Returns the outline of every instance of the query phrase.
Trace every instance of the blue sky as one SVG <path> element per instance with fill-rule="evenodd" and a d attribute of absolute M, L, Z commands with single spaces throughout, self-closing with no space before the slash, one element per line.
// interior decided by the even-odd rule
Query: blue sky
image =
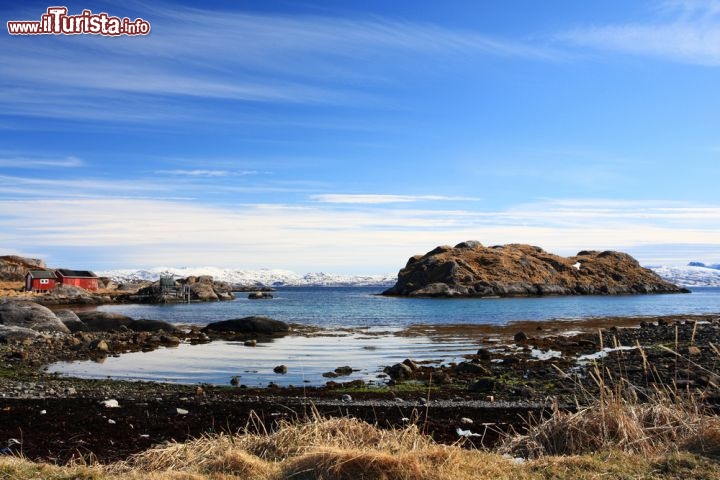
<path fill-rule="evenodd" d="M 0 36 L 0 253 L 43 257 L 50 265 L 102 269 L 166 265 L 271 268 L 342 273 L 396 272 L 412 254 L 474 238 L 486 244 L 530 243 L 564 255 L 591 248 L 627 250 L 645 264 L 683 264 L 693 259 L 720 263 L 720 165 L 720 2 L 710 1 L 348 1 L 96 2 L 66 2 L 70 15 L 86 10 L 148 20 L 153 31 L 148 36 Z M 1 20 L 38 20 L 51 4 L 29 1 L 0 7 Z"/>

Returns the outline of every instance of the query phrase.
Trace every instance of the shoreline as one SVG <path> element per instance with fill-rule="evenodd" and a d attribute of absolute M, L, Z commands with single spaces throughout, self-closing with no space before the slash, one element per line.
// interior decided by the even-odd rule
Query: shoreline
<path fill-rule="evenodd" d="M 383 427 L 406 426 L 407 420 L 421 416 L 436 440 L 450 444 L 458 439 L 455 431 L 464 417 L 493 430 L 484 440 L 490 446 L 499 431 L 522 428 L 529 415 L 540 415 L 552 402 L 567 410 L 592 398 L 596 391 L 588 377 L 592 361 L 579 366 L 577 356 L 595 353 L 610 345 L 643 346 L 610 352 L 598 361 L 609 374 L 622 374 L 643 392 L 659 382 L 683 389 L 702 389 L 709 408 L 720 406 L 720 372 L 713 344 L 720 344 L 720 314 L 714 315 L 677 315 L 662 317 L 612 317 L 588 322 L 586 332 L 568 331 L 577 329 L 577 322 L 531 322 L 543 330 L 524 331 L 526 338 L 514 338 L 519 324 L 502 327 L 507 344 L 490 349 L 483 347 L 460 363 L 440 366 L 416 363 L 411 359 L 387 367 L 387 385 L 372 387 L 356 382 L 343 383 L 342 378 L 331 380 L 323 387 L 284 387 L 246 388 L 198 384 L 188 385 L 115 380 L 88 380 L 47 374 L 42 369 L 50 358 L 77 354 L 57 339 L 42 344 L 0 345 L 0 438 L 22 438 L 22 443 L 14 451 L 33 459 L 63 462 L 80 452 L 92 453 L 100 462 L 113 461 L 171 439 L 181 441 L 208 433 L 240 431 L 252 415 L 258 415 L 269 430 L 281 419 L 302 418 L 315 409 L 323 415 L 350 415 Z M 532 349 L 561 352 L 562 356 L 542 359 L 533 358 Z M 98 402 L 114 398 L 122 407 L 108 410 Z M 435 327 L 435 335 L 453 334 L 451 326 Z M 428 334 L 420 326 L 408 328 L 407 334 Z M 653 371 L 642 368 L 648 357 L 652 361 Z M 305 335 L 320 335 L 324 330 L 304 331 Z"/>

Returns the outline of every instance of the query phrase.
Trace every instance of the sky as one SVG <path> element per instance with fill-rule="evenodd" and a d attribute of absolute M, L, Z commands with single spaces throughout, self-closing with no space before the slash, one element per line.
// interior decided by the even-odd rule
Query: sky
<path fill-rule="evenodd" d="M 352 0 L 159 2 L 153 1 L 63 3 L 71 16 L 85 10 L 149 22 L 149 35 L 9 35 L 6 21 L 39 20 L 52 4 L 33 1 L 0 3 L 0 253 L 43 258 L 51 266 L 101 270 L 161 266 L 216 266 L 243 269 L 279 268 L 305 272 L 369 274 L 398 271 L 411 255 L 473 239 L 485 244 L 528 243 L 565 256 L 587 249 L 627 251 L 645 265 L 679 265 L 691 261 L 720 262 L 720 1 L 519 1 Z"/>

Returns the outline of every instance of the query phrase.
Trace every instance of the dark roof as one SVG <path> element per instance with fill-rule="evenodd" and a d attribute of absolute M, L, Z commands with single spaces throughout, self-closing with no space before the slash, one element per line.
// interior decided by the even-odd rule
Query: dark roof
<path fill-rule="evenodd" d="M 30 275 L 34 278 L 43 279 L 55 279 L 57 278 L 55 272 L 51 271 L 43 270 L 32 270 L 27 273 Z"/>
<path fill-rule="evenodd" d="M 89 271 L 84 271 L 65 269 L 56 269 L 60 274 L 65 277 L 73 277 L 94 278 L 98 278 L 93 272 Z"/>

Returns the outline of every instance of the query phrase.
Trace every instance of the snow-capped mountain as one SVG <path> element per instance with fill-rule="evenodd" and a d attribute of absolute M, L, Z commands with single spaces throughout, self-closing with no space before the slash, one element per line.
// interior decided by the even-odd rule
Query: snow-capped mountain
<path fill-rule="evenodd" d="M 301 275 L 293 271 L 280 269 L 242 270 L 213 267 L 156 267 L 149 269 L 138 270 L 126 269 L 96 272 L 101 276 L 110 278 L 119 283 L 138 281 L 157 281 L 161 275 L 170 275 L 183 278 L 190 276 L 210 275 L 216 280 L 238 285 L 257 286 L 376 286 L 381 287 L 392 286 L 397 280 L 396 274 L 358 276 L 331 274 L 320 272 Z M 682 266 L 652 266 L 648 267 L 667 281 L 685 287 L 711 286 L 720 287 L 720 270 L 709 266 L 699 266 L 694 265 Z"/>
<path fill-rule="evenodd" d="M 100 276 L 111 278 L 114 282 L 123 283 L 137 281 L 157 281 L 161 275 L 170 275 L 183 278 L 190 276 L 210 275 L 216 280 L 238 285 L 277 286 L 392 286 L 397 279 L 396 274 L 358 276 L 330 274 L 321 272 L 301 275 L 289 270 L 275 269 L 249 270 L 241 270 L 213 267 L 155 267 L 150 269 L 136 270 L 126 269 L 95 272 Z"/>
<path fill-rule="evenodd" d="M 709 286 L 720 287 L 720 270 L 710 267 L 689 265 L 687 266 L 654 266 L 648 267 L 660 276 L 665 280 L 680 286 L 689 287 Z"/>

